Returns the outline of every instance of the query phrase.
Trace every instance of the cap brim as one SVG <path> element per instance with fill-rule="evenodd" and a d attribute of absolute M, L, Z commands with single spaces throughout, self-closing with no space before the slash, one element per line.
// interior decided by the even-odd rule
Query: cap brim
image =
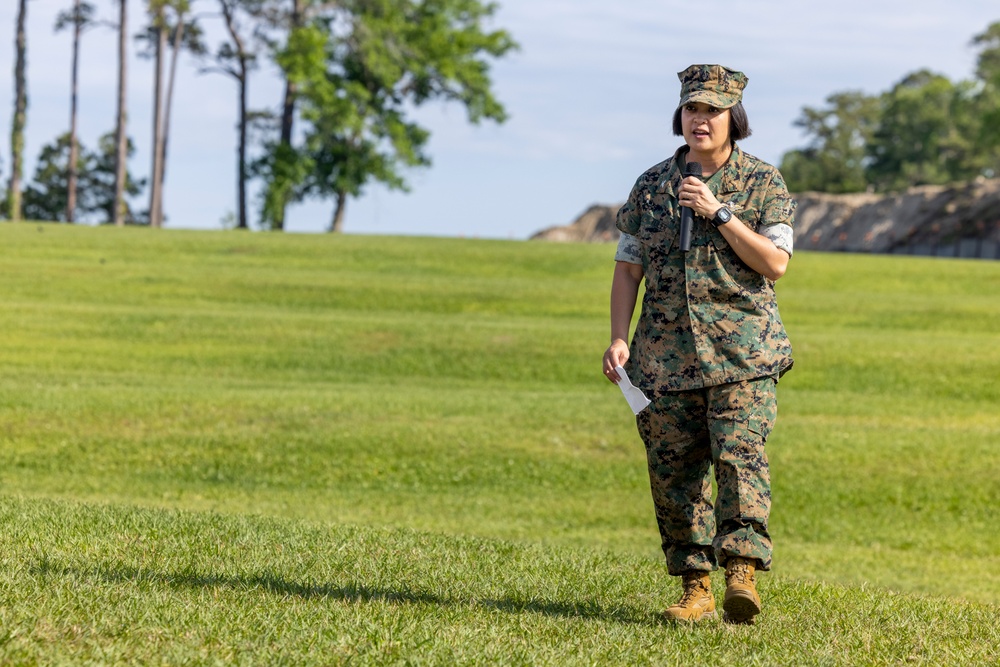
<path fill-rule="evenodd" d="M 720 109 L 727 109 L 732 107 L 741 101 L 741 95 L 726 95 L 709 91 L 700 90 L 694 91 L 681 99 L 678 105 L 680 107 L 692 102 L 702 102 Z"/>

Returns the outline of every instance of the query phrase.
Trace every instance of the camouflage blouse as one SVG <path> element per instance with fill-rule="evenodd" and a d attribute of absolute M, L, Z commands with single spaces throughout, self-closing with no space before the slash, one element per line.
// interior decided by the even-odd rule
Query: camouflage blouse
<path fill-rule="evenodd" d="M 680 207 L 676 195 L 682 179 L 680 168 L 688 146 L 683 146 L 670 158 L 646 171 L 636 182 L 625 205 L 618 212 L 616 224 L 621 231 L 639 239 L 645 287 L 641 314 L 631 345 L 627 371 L 631 379 L 650 396 L 785 373 L 793 365 L 790 344 L 778 311 L 773 283 L 746 265 L 710 221 L 696 215 L 690 251 L 679 251 Z M 776 168 L 736 148 L 718 176 L 708 182 L 715 195 L 743 223 L 755 231 L 766 225 L 792 225 L 795 204 Z"/>

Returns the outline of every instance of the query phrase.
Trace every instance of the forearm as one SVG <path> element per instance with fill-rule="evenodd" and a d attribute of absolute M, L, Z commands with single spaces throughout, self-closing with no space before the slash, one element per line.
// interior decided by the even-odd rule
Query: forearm
<path fill-rule="evenodd" d="M 734 216 L 730 222 L 717 227 L 736 254 L 751 268 L 772 281 L 776 281 L 785 273 L 789 260 L 789 254 L 778 247 L 769 239 L 750 229 Z"/>
<path fill-rule="evenodd" d="M 610 298 L 611 342 L 604 355 L 603 366 L 605 376 L 612 382 L 617 383 L 620 379 L 615 367 L 623 366 L 629 357 L 628 337 L 633 313 L 636 305 L 639 284 L 643 277 L 642 266 L 619 261 L 615 267 Z"/>
<path fill-rule="evenodd" d="M 621 340 L 627 343 L 632 318 L 637 300 L 639 283 L 641 279 L 641 267 L 622 262 L 618 262 L 615 269 L 611 292 L 610 307 L 611 341 Z"/>

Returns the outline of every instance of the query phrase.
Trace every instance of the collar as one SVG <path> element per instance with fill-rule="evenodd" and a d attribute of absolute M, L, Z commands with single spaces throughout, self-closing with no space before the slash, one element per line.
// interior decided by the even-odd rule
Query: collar
<path fill-rule="evenodd" d="M 744 154 L 737 144 L 733 142 L 733 149 L 727 161 L 720 169 L 718 188 L 718 193 L 727 193 L 742 190 L 744 185 L 743 169 L 741 167 L 744 161 Z M 682 165 L 686 164 L 686 156 L 690 150 L 686 144 L 679 147 L 675 152 L 664 175 L 659 190 L 674 197 L 679 189 L 682 178 Z"/>
<path fill-rule="evenodd" d="M 734 143 L 732 152 L 729 158 L 719 171 L 721 171 L 719 184 L 718 193 L 726 193 L 742 191 L 745 187 L 746 176 L 744 167 L 745 163 L 745 155 L 738 145 Z"/>

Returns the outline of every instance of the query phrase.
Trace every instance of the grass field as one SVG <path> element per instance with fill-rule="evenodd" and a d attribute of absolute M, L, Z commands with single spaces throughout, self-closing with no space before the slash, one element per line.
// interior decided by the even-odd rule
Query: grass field
<path fill-rule="evenodd" d="M 1000 263 L 799 253 L 778 286 L 782 312 L 795 349 L 796 366 L 779 384 L 779 421 L 769 444 L 774 485 L 775 570 L 763 578 L 766 610 L 755 628 L 668 628 L 655 619 L 678 589 L 662 570 L 640 443 L 625 401 L 601 376 L 611 263 L 609 247 L 470 240 L 98 229 L 21 224 L 0 226 L 2 299 L 0 310 L 0 512 L 5 538 L 0 545 L 0 663 L 272 664 L 687 664 L 692 651 L 709 651 L 725 664 L 999 664 L 1000 538 L 991 512 L 1000 502 Z"/>

